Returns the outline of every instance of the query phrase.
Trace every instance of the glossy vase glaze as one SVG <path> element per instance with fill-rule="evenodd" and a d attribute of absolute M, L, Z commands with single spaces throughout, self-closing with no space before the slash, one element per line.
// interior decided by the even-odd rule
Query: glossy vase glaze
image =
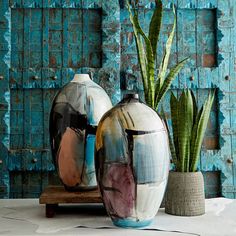
<path fill-rule="evenodd" d="M 95 137 L 97 125 L 104 113 L 112 107 L 111 101 L 105 91 L 98 85 L 90 79 L 89 75 L 85 74 L 76 74 L 71 82 L 64 86 L 54 99 L 50 115 L 50 137 L 52 154 L 58 171 L 59 176 L 66 189 L 73 191 L 94 189 L 97 185 L 96 180 L 94 160 L 94 153 Z"/>
<path fill-rule="evenodd" d="M 169 151 L 167 131 L 162 121 L 155 111 L 144 104 L 139 102 L 137 94 L 129 94 L 118 104 L 104 115 L 99 124 L 96 135 L 95 162 L 97 178 L 104 205 L 114 224 L 121 227 L 143 227 L 149 225 L 156 214 L 162 201 L 167 182 L 169 170 Z"/>

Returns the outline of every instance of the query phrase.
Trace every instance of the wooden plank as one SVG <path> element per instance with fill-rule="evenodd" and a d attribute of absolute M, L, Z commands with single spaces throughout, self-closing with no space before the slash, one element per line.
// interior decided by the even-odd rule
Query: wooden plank
<path fill-rule="evenodd" d="M 43 11 L 40 7 L 40 9 L 36 8 L 38 9 L 31 9 L 30 22 L 30 47 L 30 58 L 29 56 L 30 62 L 30 68 L 41 68 L 43 65 L 42 59 L 43 51 L 42 53 L 43 46 L 42 42 L 43 32 L 42 33 L 43 27 Z"/>
<path fill-rule="evenodd" d="M 24 53 L 23 64 L 24 68 L 29 68 L 30 66 L 30 59 L 29 61 L 30 55 L 30 25 L 31 21 L 30 20 L 31 10 L 25 9 L 24 10 L 24 24 L 23 22 L 24 27 L 23 31 L 24 33 L 24 39 L 23 43 L 24 47 Z"/>
<path fill-rule="evenodd" d="M 62 21 L 63 17 L 62 12 L 64 11 L 61 9 L 54 8 L 49 10 L 49 66 L 53 68 L 56 68 L 61 67 L 62 63 L 62 49 L 63 31 L 63 23 L 62 25 L 63 19 Z"/>
<path fill-rule="evenodd" d="M 82 46 L 83 44 L 82 51 L 82 63 L 84 67 L 89 67 L 89 60 L 88 62 L 89 56 L 89 47 L 88 43 L 89 39 L 89 21 L 87 20 L 89 17 L 89 10 L 87 9 L 83 9 L 82 12 L 83 31 L 82 36 Z"/>
<path fill-rule="evenodd" d="M 0 198 L 9 198 L 9 192 L 10 188 L 9 173 L 7 168 L 8 158 L 8 151 L 10 144 L 9 145 L 10 133 L 10 100 L 9 77 L 9 73 L 11 53 L 10 50 L 11 37 L 10 30 L 10 14 L 9 2 L 0 1 L 0 17 L 1 21 L 0 23 L 1 27 L 4 38 L 0 43 L 0 67 L 1 71 L 0 90 L 0 158 L 1 162 L 0 167 Z"/>
<path fill-rule="evenodd" d="M 41 191 L 42 191 L 41 186 L 42 186 L 41 183 L 42 179 L 41 178 L 41 172 L 37 171 L 26 171 L 21 173 L 22 175 L 22 197 L 25 198 L 34 198 L 38 197 Z"/>
<path fill-rule="evenodd" d="M 218 3 L 218 7 L 217 34 L 218 46 L 219 50 L 218 57 L 218 77 L 219 97 L 219 108 L 221 112 L 219 114 L 220 138 L 220 150 L 218 153 L 218 158 L 213 158 L 211 166 L 217 167 L 222 172 L 221 176 L 222 194 L 226 197 L 233 198 L 234 194 L 230 192 L 225 191 L 225 187 L 233 185 L 233 181 L 232 164 L 230 165 L 227 160 L 230 158 L 231 149 L 232 145 L 231 137 L 224 134 L 224 130 L 230 128 L 230 114 L 228 110 L 222 109 L 222 104 L 228 103 L 230 102 L 229 95 L 229 82 L 225 79 L 227 75 L 229 75 L 230 56 L 230 52 L 225 52 L 225 47 L 226 49 L 230 45 L 230 41 L 231 33 L 229 29 L 228 19 L 230 19 L 230 12 L 229 1 L 219 0 Z"/>
<path fill-rule="evenodd" d="M 230 104 L 235 104 L 236 98 L 236 82 L 235 78 L 236 74 L 236 45 L 235 41 L 236 35 L 236 9 L 235 2 L 234 0 L 230 0 L 230 15 L 231 19 L 234 19 L 234 26 L 231 30 L 230 39 L 230 45 L 234 45 L 233 51 L 230 56 L 230 67 L 229 71 L 230 79 Z M 234 190 L 233 195 L 234 193 L 234 198 L 236 198 L 236 189 L 235 190 L 236 183 L 236 133 L 235 133 L 231 135 L 231 156 L 229 160 L 228 161 L 229 165 L 232 165 L 233 175 L 233 180 Z M 231 130 L 236 130 L 236 107 L 233 108 L 235 109 L 230 110 L 230 122 Z"/>
<path fill-rule="evenodd" d="M 21 172 L 15 171 L 11 171 L 10 174 L 10 198 L 22 198 L 23 196 L 23 189 L 22 176 Z"/>
<path fill-rule="evenodd" d="M 11 58 L 11 68 L 22 68 L 23 66 L 23 37 L 24 39 L 23 28 L 24 10 L 22 9 L 12 9 L 11 12 L 11 23 L 12 27 L 11 32 L 11 51 L 12 49 Z"/>
<path fill-rule="evenodd" d="M 67 67 L 71 68 L 75 68 L 77 69 L 85 66 L 83 59 L 83 21 L 82 10 L 79 10 L 69 9 L 68 16 L 65 22 L 64 23 L 64 29 L 68 28 L 68 32 L 64 32 L 64 34 L 68 34 L 66 36 L 68 40 L 66 44 L 65 46 L 64 44 L 65 50 L 69 52 L 67 53 L 69 54 L 65 55 L 64 61 L 67 62 Z"/>
<path fill-rule="evenodd" d="M 43 9 L 42 12 L 42 21 L 43 25 L 42 30 L 42 37 L 43 43 L 42 41 L 43 46 L 42 49 L 42 53 L 43 67 L 48 67 L 49 63 L 49 10 L 47 9 Z"/>
<path fill-rule="evenodd" d="M 51 204 L 70 203 L 102 203 L 102 202 L 99 191 L 97 189 L 95 190 L 79 192 L 67 192 L 63 186 L 49 186 L 44 190 L 39 199 L 39 203 L 42 204 Z"/>
<path fill-rule="evenodd" d="M 86 58 L 87 56 L 86 63 L 87 63 L 87 67 L 94 68 L 98 68 L 102 67 L 102 52 L 101 48 L 102 44 L 101 23 L 102 18 L 101 20 L 102 11 L 98 9 L 91 9 L 87 11 L 83 17 L 84 21 L 86 20 L 88 22 L 86 27 L 86 25 L 83 26 L 88 28 L 88 31 L 86 43 L 88 45 L 84 45 L 84 48 L 87 47 Z"/>
<path fill-rule="evenodd" d="M 63 56 L 62 54 L 63 59 L 63 63 L 62 64 L 64 68 L 68 67 L 68 39 L 69 29 L 68 25 L 69 17 L 69 10 L 67 9 L 63 9 L 63 20 L 62 18 L 63 22 L 63 46 L 62 44 L 63 50 L 62 48 L 63 52 Z"/>

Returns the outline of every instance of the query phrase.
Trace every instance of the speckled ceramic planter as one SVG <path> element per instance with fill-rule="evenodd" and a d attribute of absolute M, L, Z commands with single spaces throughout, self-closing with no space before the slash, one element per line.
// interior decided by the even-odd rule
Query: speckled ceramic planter
<path fill-rule="evenodd" d="M 155 111 L 144 104 L 139 102 L 137 95 L 127 95 L 122 101 L 104 115 L 98 126 L 96 137 L 96 172 L 100 190 L 105 207 L 114 224 L 121 227 L 144 227 L 151 223 L 158 210 L 162 200 L 166 186 L 169 169 L 169 152 L 167 132 L 162 121 Z"/>
<path fill-rule="evenodd" d="M 94 151 L 95 137 L 97 125 L 104 113 L 112 107 L 111 102 L 108 96 L 102 88 L 90 79 L 89 75 L 85 74 L 76 74 L 73 80 L 69 83 L 58 93 L 53 102 L 50 117 L 50 134 L 52 155 L 60 178 L 67 190 L 88 190 L 97 187 L 94 162 Z"/>
<path fill-rule="evenodd" d="M 166 191 L 165 200 L 165 212 L 169 214 L 183 216 L 194 216 L 201 215 L 205 213 L 205 202 L 204 187 L 204 183 L 203 176 L 201 172 L 190 172 L 186 173 L 178 172 L 170 172 Z"/>

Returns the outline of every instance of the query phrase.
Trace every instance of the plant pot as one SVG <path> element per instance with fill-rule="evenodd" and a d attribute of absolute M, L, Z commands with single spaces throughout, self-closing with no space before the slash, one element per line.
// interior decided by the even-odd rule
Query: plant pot
<path fill-rule="evenodd" d="M 63 87 L 54 99 L 50 115 L 50 137 L 52 154 L 57 171 L 60 178 L 66 189 L 71 191 L 84 190 L 90 190 L 96 188 L 97 186 L 94 161 L 94 155 L 95 137 L 97 125 L 104 113 L 112 107 L 111 101 L 106 93 L 101 87 L 91 80 L 88 74 L 76 74 L 73 80 Z"/>
<path fill-rule="evenodd" d="M 169 214 L 181 216 L 196 216 L 201 215 L 205 213 L 205 204 L 204 183 L 203 176 L 201 172 L 170 172 L 169 175 L 168 181 L 165 198 L 165 212 Z"/>
<path fill-rule="evenodd" d="M 102 198 L 107 212 L 116 226 L 125 227 L 144 227 L 151 223 L 157 212 L 161 203 L 164 193 L 166 187 L 169 170 L 169 149 L 167 132 L 164 125 L 156 112 L 144 104 L 139 102 L 137 95 L 127 95 L 121 102 L 105 114 L 99 123 L 96 135 L 96 139 L 95 158 L 97 178 Z"/>

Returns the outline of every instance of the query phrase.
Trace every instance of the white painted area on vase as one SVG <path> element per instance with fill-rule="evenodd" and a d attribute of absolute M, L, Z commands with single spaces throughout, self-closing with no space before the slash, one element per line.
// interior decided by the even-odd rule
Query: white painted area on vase
<path fill-rule="evenodd" d="M 166 180 L 158 184 L 153 185 L 149 184 L 137 185 L 137 192 L 136 207 L 136 211 L 134 212 L 134 216 L 136 215 L 139 220 L 150 219 L 154 218 L 161 204 L 165 189 L 166 185 Z"/>

